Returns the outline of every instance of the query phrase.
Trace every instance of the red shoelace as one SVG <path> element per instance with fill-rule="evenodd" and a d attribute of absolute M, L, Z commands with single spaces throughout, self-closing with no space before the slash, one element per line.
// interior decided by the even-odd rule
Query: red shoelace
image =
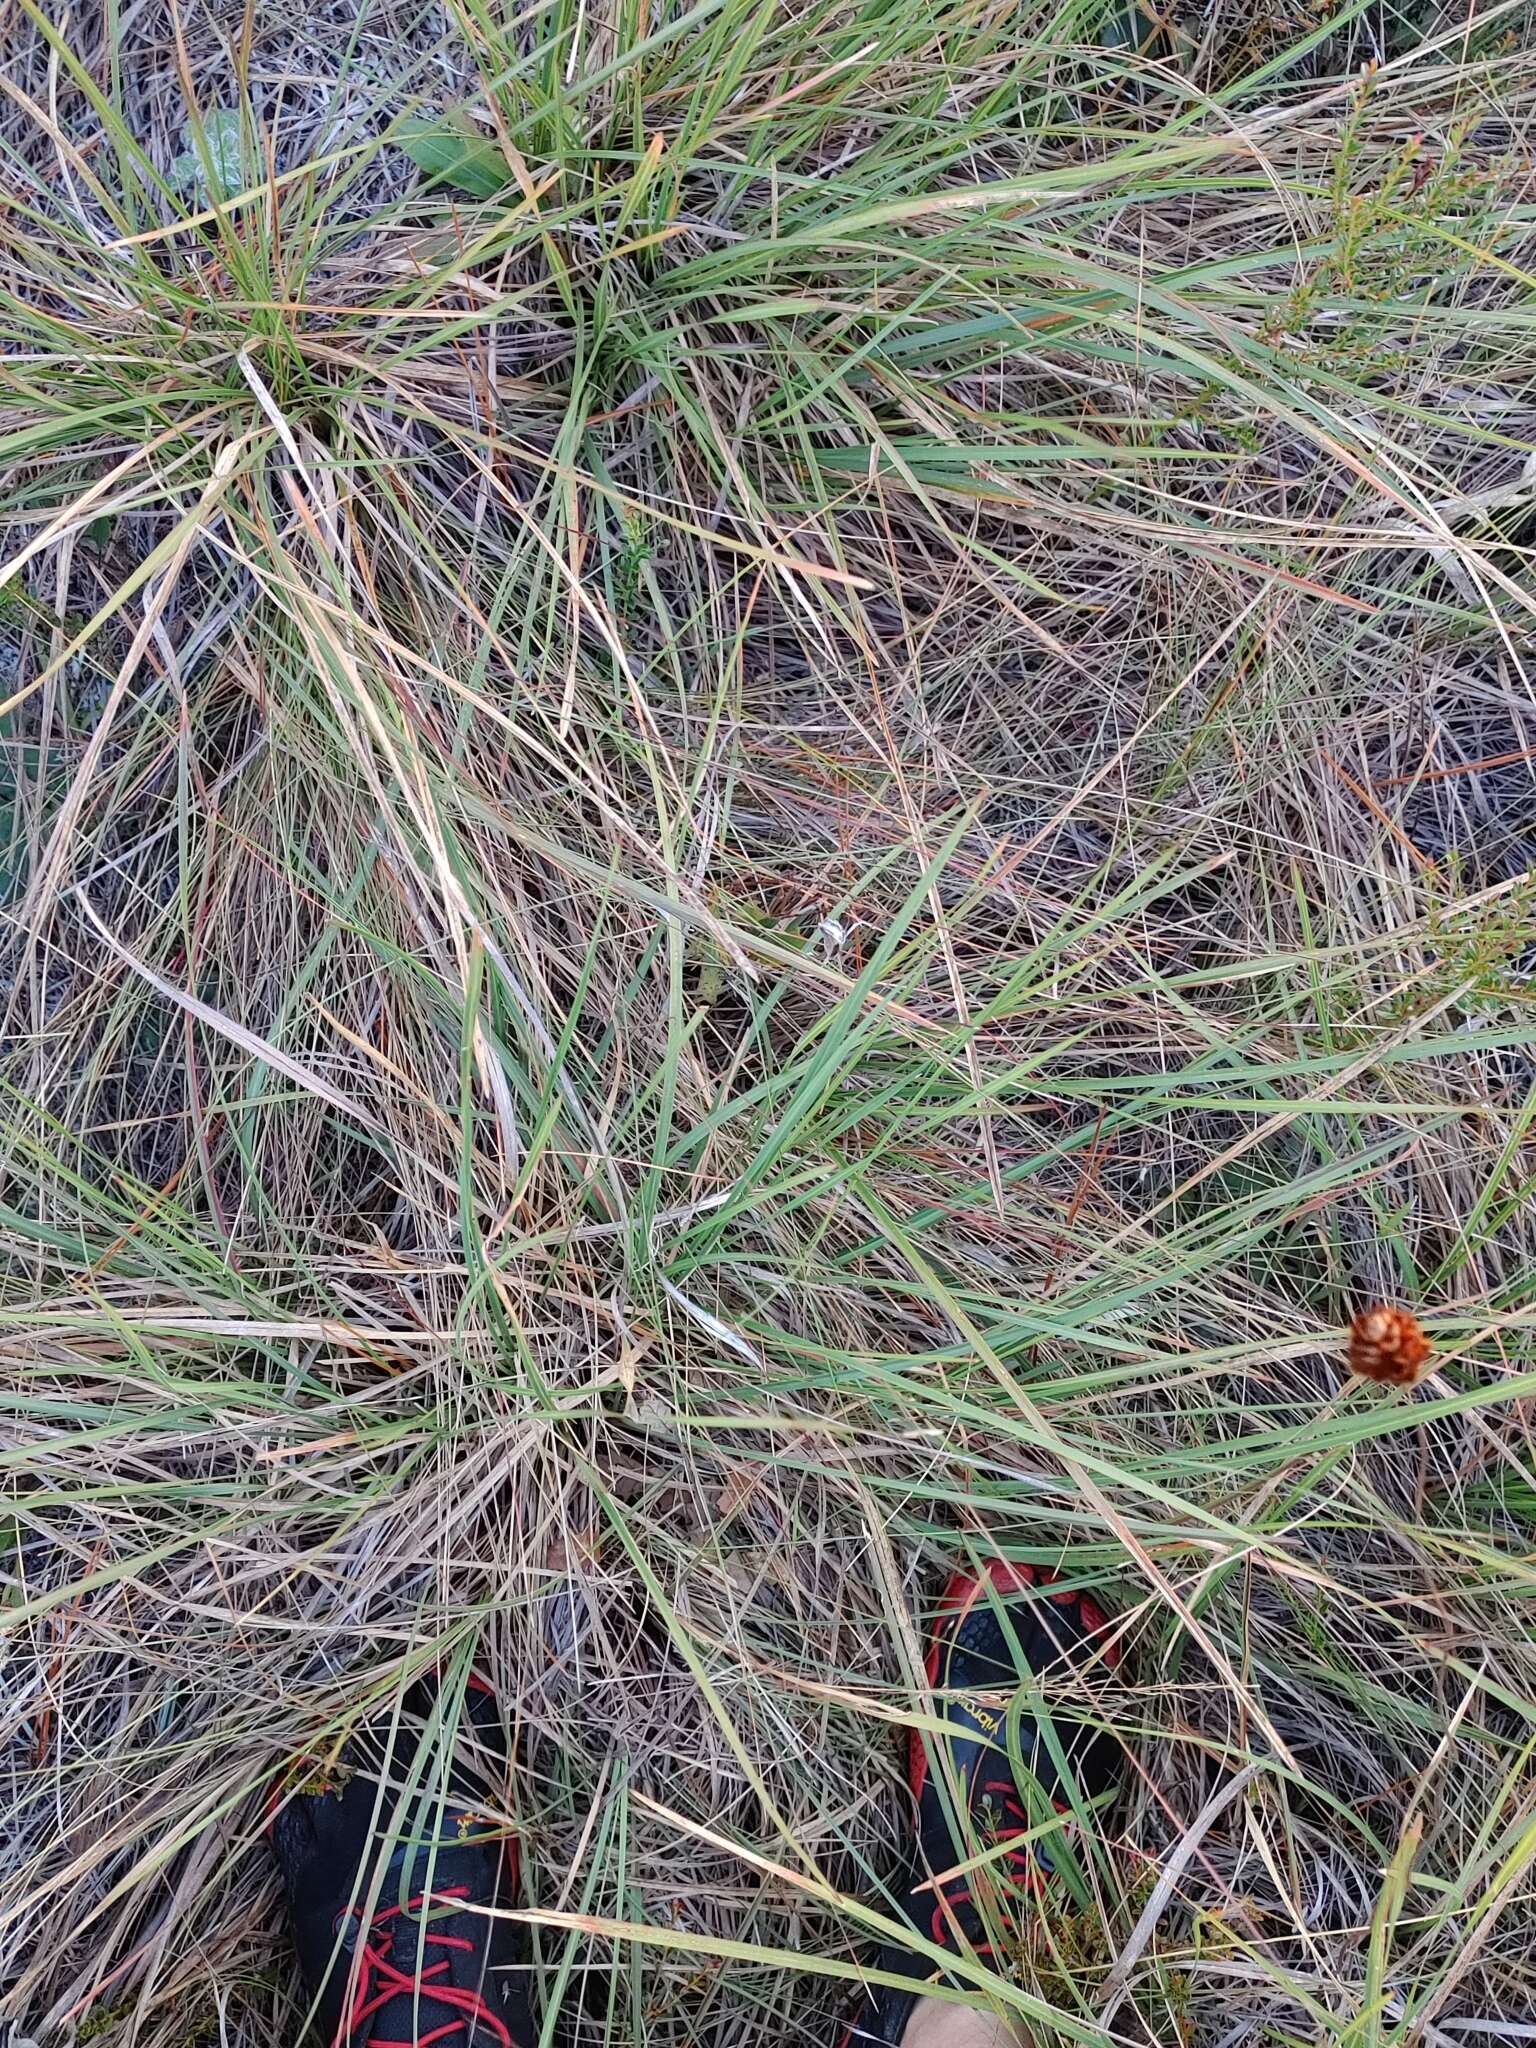
<path fill-rule="evenodd" d="M 408 1974 L 391 1961 L 392 1923 L 407 1913 L 419 1913 L 427 1903 L 428 1895 L 372 1913 L 358 1955 L 355 1990 L 350 2012 L 338 2032 L 334 2048 L 360 2048 L 359 2031 L 397 1995 L 417 2000 L 424 2015 L 430 2005 L 446 2010 L 454 2016 L 404 2042 L 361 2034 L 368 2048 L 426 2048 L 460 2034 L 469 2037 L 476 2028 L 484 2028 L 499 2048 L 515 2048 L 508 2028 L 477 1991 L 441 1981 L 452 1969 L 452 1957 L 445 1955 Z M 472 1951 L 475 1943 L 467 1937 L 425 1931 L 420 1935 L 419 1956 L 429 1949 Z M 467 1898 L 469 1888 L 462 1886 L 431 1894 L 432 1904 Z M 376 1945 L 382 1929 L 382 1946 Z"/>
<path fill-rule="evenodd" d="M 1014 1780 L 985 1782 L 981 1790 L 993 1817 L 988 1832 L 990 1846 L 1008 1846 L 1000 1862 L 1012 1887 L 1037 1899 L 1044 1897 L 1050 1865 L 1039 1861 L 1033 1844 L 1027 1841 L 1035 1832 L 1020 1800 Z M 948 1946 L 952 1937 L 951 1918 L 963 1908 L 980 1913 L 967 1875 L 935 1887 L 936 1897 L 930 1924 L 930 1938 L 940 1945 Z M 995 1952 L 989 1941 L 974 1945 L 975 1956 L 990 1956 Z M 1069 1810 L 1059 1801 L 1052 1801 L 1058 1814 Z"/>

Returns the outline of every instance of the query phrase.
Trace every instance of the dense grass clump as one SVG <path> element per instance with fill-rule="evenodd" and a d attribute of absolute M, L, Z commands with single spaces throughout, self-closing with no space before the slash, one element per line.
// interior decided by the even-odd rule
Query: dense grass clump
<path fill-rule="evenodd" d="M 0 1833 L 0 2010 L 38 2040 L 267 2048 L 301 2018 L 261 1822 L 287 1772 L 437 1662 L 454 1692 L 477 1656 L 504 1704 L 548 2041 L 750 2046 L 826 2040 L 886 1913 L 904 1815 L 896 1736 L 929 1713 L 919 1651 L 926 1605 L 953 1562 L 996 1554 L 1058 1567 L 1114 1611 L 1126 1658 L 1051 1706 L 1123 1740 L 1126 1794 L 1083 1824 L 1056 1908 L 1007 1968 L 973 1967 L 968 1995 L 1027 2018 L 1031 2041 L 1469 2047 L 1536 2036 L 1533 1243 L 1536 486 L 1536 31 L 1521 0 L 991 4 L 991 0 L 111 1 L 17 0 L 4 16 L 0 238 L 0 1339 L 6 1363 L 0 1602 L 6 1826 Z M 1378 1300 L 1423 1319 L 1436 1368 L 1412 1391 L 1347 1381 L 1343 1328 Z"/>

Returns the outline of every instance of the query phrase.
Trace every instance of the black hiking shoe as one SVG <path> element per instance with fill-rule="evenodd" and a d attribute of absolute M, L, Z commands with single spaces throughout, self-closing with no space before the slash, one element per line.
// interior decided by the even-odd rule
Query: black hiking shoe
<path fill-rule="evenodd" d="M 472 1908 L 513 1904 L 516 1890 L 516 1845 L 486 1819 L 480 1805 L 505 1780 L 506 1748 L 494 1697 L 481 1681 L 471 1679 L 454 1731 L 436 1722 L 441 1703 L 436 1683 L 424 1680 L 408 1694 L 395 1727 L 386 1711 L 358 1732 L 335 1768 L 303 1776 L 272 1819 L 270 1830 L 290 1907 L 301 1970 L 313 2005 L 316 2030 L 329 2048 L 526 2048 L 536 2039 L 513 1924 Z"/>
<path fill-rule="evenodd" d="M 1042 1818 L 1038 1798 L 1032 1821 L 1027 1791 L 1015 1776 L 1007 1744 L 1008 1704 L 1027 1673 L 1050 1683 L 1050 1674 L 1099 1661 L 1112 1669 L 1119 1661 L 1118 1645 L 1106 1640 L 1107 1618 L 1088 1594 L 1050 1591 L 1058 1575 L 1044 1568 L 992 1560 L 981 1572 L 953 1575 L 941 1600 L 925 1670 L 946 1735 L 910 1734 L 909 1780 L 916 1807 L 916 1841 L 900 1913 L 915 1930 L 950 1953 L 986 1959 L 995 1953 L 987 1927 L 1020 1928 L 1027 1911 L 1041 1899 L 1053 1868 L 1047 1843 L 1023 1841 Z M 897 2048 L 921 1993 L 872 1986 L 858 2018 L 841 2037 L 839 2048 Z M 1056 1733 L 1082 1800 L 1092 1802 L 1108 1793 L 1117 1781 L 1116 1744 L 1104 1733 L 1063 1724 Z M 1020 1753 L 1045 1800 L 1062 1813 L 1069 1811 L 1062 1778 L 1034 1719 L 1025 1713 L 1019 1723 Z M 948 1981 L 932 1959 L 889 1942 L 872 1958 L 875 1968 L 921 1981 Z M 976 1869 L 958 1870 L 992 1847 L 1015 1844 Z"/>

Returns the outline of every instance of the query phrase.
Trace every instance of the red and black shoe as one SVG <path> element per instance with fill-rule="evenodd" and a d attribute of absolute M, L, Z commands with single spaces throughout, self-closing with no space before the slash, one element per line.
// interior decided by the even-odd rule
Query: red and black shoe
<path fill-rule="evenodd" d="M 993 1560 L 979 1571 L 953 1575 L 938 1606 L 926 1667 L 944 1735 L 910 1735 L 909 1779 L 916 1807 L 915 1851 L 899 1905 L 900 1916 L 932 1943 L 954 1954 L 986 1959 L 995 1956 L 994 1928 L 1012 1935 L 1039 1904 L 1051 1876 L 1050 1815 L 1107 1799 L 1117 1782 L 1117 1745 L 1105 1732 L 1080 1725 L 1053 1724 L 1054 1750 L 1029 1712 L 1018 1716 L 1018 1745 L 1027 1776 L 1016 1776 L 1009 1748 L 1009 1706 L 1028 1676 L 1050 1691 L 1051 1681 L 1094 1664 L 1113 1669 L 1120 1657 L 1102 1609 L 1085 1593 L 1055 1590 L 1058 1575 L 1047 1569 Z M 922 1992 L 886 1986 L 871 1989 L 859 2017 L 841 2038 L 840 2048 L 896 2048 Z M 943 1970 L 929 1958 L 892 1942 L 873 1959 L 877 1969 L 920 1982 L 945 1982 Z M 1070 1788 L 1056 1760 L 1058 1753 L 1071 1778 Z"/>
<path fill-rule="evenodd" d="M 513 1840 L 485 1817 L 484 1806 L 504 1796 L 507 1748 L 494 1697 L 474 1679 L 455 1714 L 435 1682 L 422 1682 L 408 1694 L 397 1719 L 384 1712 L 355 1735 L 339 1763 L 325 1770 L 305 1765 L 273 1818 L 270 1831 L 291 1910 L 296 1946 L 318 2033 L 328 2048 L 528 2048 L 536 2039 L 514 1924 L 474 1908 L 510 1906 L 515 1901 L 517 1866 Z"/>

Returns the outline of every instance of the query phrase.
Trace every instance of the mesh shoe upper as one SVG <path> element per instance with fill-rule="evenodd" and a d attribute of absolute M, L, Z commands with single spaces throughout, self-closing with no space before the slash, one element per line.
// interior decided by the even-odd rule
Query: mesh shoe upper
<path fill-rule="evenodd" d="M 1027 1710 L 1017 1716 L 1017 1739 L 1025 1775 L 1016 1775 L 1010 1752 L 1010 1702 L 1031 1674 L 1050 1695 L 1053 1672 L 1061 1681 L 1094 1660 L 1113 1668 L 1119 1646 L 1104 1640 L 1107 1619 L 1089 1595 L 1054 1591 L 1055 1573 L 994 1561 L 981 1574 L 957 1573 L 944 1593 L 931 1641 L 926 1672 L 945 1731 L 941 1737 L 912 1732 L 908 1776 L 916 1807 L 915 1853 L 899 1903 L 902 1917 L 928 1940 L 955 1955 L 993 1956 L 992 1928 L 1016 1929 L 1053 1872 L 1049 1845 L 1038 1835 L 1052 1808 L 1065 1813 L 1071 1802 L 1051 1745 Z M 1056 1743 L 1080 1797 L 1097 1800 L 1116 1782 L 1116 1745 L 1105 1732 L 1064 1723 L 1054 1728 Z M 875 1988 L 844 2040 L 845 2048 L 898 2044 L 919 1993 Z M 918 1980 L 937 1981 L 942 1974 L 930 1959 L 890 1943 L 874 1958 L 878 1969 Z"/>
<path fill-rule="evenodd" d="M 516 1867 L 505 1837 L 487 1822 L 467 1751 L 488 1764 L 501 1741 L 494 1701 L 478 1687 L 468 1692 L 455 1741 L 434 1711 L 433 1689 L 417 1688 L 393 1730 L 386 1717 L 359 1732 L 334 1771 L 312 1774 L 275 1814 L 271 1836 L 287 1890 L 301 1969 L 314 2006 L 318 2032 L 332 2048 L 427 2048 L 444 2041 L 470 2048 L 522 2048 L 534 2039 L 517 1939 L 511 1923 L 474 1908 L 508 1906 L 514 1900 Z"/>

